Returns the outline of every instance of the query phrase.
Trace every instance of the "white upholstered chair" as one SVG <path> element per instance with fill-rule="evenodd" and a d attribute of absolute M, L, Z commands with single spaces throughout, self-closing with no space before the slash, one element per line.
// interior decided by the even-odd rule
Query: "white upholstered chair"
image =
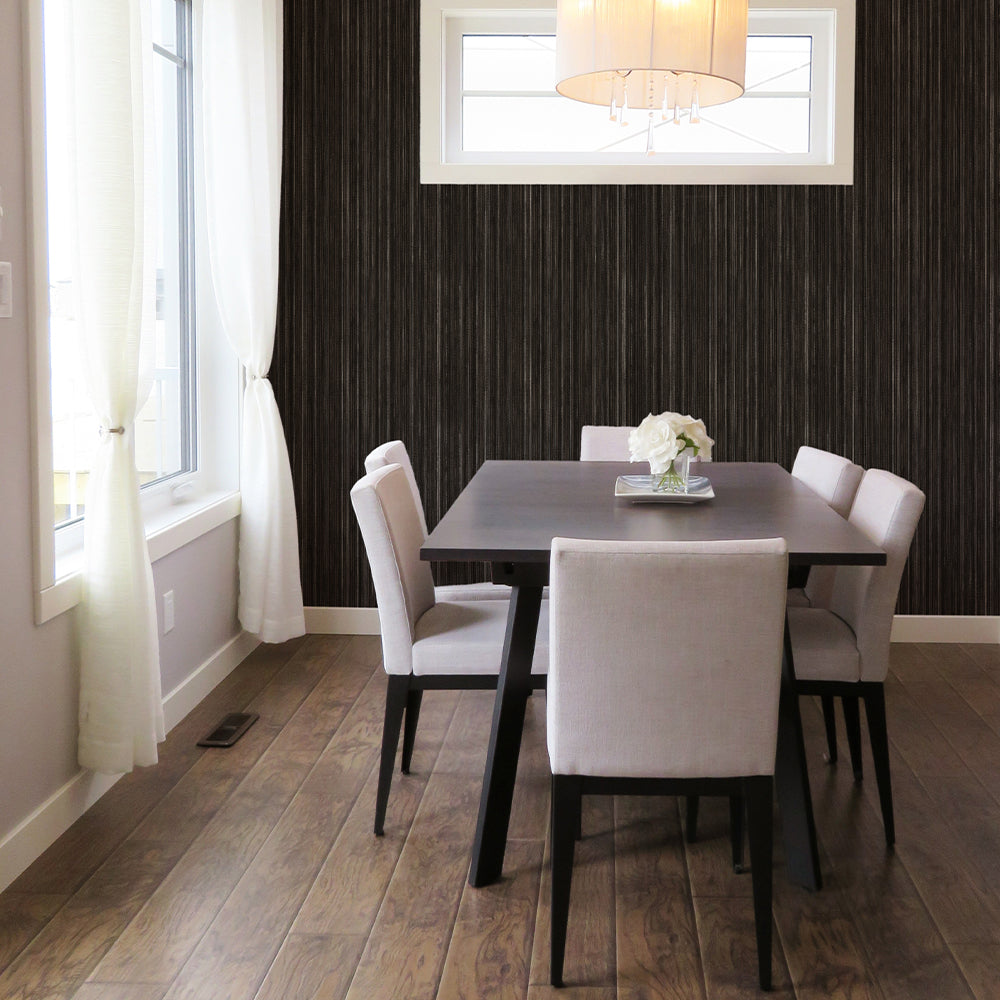
<path fill-rule="evenodd" d="M 760 982 L 767 989 L 771 975 L 772 798 L 785 615 L 787 557 L 784 539 L 710 542 L 610 542 L 555 538 L 550 565 L 551 658 L 547 692 L 547 741 L 552 773 L 551 848 L 552 880 L 551 981 L 561 986 L 574 847 L 582 794 L 708 794 L 743 797 L 747 806 Z M 709 630 L 686 627 L 693 620 L 714 622 Z"/>
<path fill-rule="evenodd" d="M 429 563 L 420 560 L 419 550 L 425 536 L 420 515 L 403 467 L 393 463 L 363 477 L 351 490 L 351 498 L 366 548 L 378 603 L 384 667 L 388 680 L 374 827 L 377 836 L 383 833 L 385 815 L 400 730 L 405 713 L 402 771 L 408 773 L 422 695 L 424 689 L 496 688 L 510 602 L 481 600 L 437 602 Z M 544 686 L 547 663 L 548 624 L 547 605 L 543 604 L 539 618 L 533 670 L 533 686 Z"/>
<path fill-rule="evenodd" d="M 628 426 L 586 425 L 581 428 L 581 438 L 580 461 L 614 461 L 625 462 L 629 461 L 629 452 L 628 437 L 634 427 Z"/>
<path fill-rule="evenodd" d="M 398 464 L 403 470 L 414 500 L 424 539 L 429 534 L 421 496 L 408 453 L 402 441 L 395 440 L 383 444 L 371 451 L 365 460 L 366 472 L 371 473 L 392 464 Z M 510 587 L 486 582 L 478 583 L 440 586 L 435 586 L 435 597 L 436 601 L 509 600 L 511 595 Z"/>
<path fill-rule="evenodd" d="M 806 485 L 843 518 L 848 518 L 864 470 L 848 459 L 830 452 L 803 445 L 798 451 L 792 469 L 792 475 Z M 787 603 L 789 607 L 829 607 L 836 570 L 835 566 L 793 567 Z M 858 701 L 842 701 L 846 727 L 855 775 L 860 777 L 860 738 Z M 832 765 L 838 760 L 835 721 L 834 700 L 833 696 L 823 696 L 821 700 L 827 739 L 827 759 Z M 796 575 L 797 570 L 805 572 L 800 576 Z"/>
<path fill-rule="evenodd" d="M 848 717 L 848 705 L 853 703 L 854 719 L 848 725 L 856 776 L 860 778 L 860 733 L 857 700 L 864 700 L 887 845 L 895 842 L 884 693 L 884 682 L 888 671 L 891 629 L 901 577 L 925 500 L 924 494 L 914 485 L 884 470 L 868 470 L 863 477 L 848 520 L 888 554 L 886 566 L 837 566 L 829 608 L 788 608 L 788 620 L 797 690 L 802 695 L 841 696 Z"/>
<path fill-rule="evenodd" d="M 629 435 L 635 428 L 631 426 L 593 425 L 586 425 L 581 428 L 580 461 L 607 461 L 626 462 L 630 461 Z M 709 461 L 712 459 L 697 455 L 692 461 Z"/>
<path fill-rule="evenodd" d="M 830 452 L 808 446 L 801 446 L 798 451 L 790 473 L 818 495 L 843 518 L 848 518 L 864 470 L 848 459 Z M 836 568 L 832 566 L 817 566 L 810 569 L 804 587 L 791 589 L 788 598 L 788 606 L 828 607 L 833 588 L 833 580 Z"/>

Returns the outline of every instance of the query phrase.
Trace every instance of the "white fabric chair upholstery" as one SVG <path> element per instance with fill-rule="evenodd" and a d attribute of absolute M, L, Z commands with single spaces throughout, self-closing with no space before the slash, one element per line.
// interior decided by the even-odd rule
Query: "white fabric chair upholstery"
<path fill-rule="evenodd" d="M 581 430 L 581 438 L 580 461 L 609 461 L 626 462 L 630 461 L 629 435 L 635 428 L 631 426 L 593 425 L 584 425 Z M 692 462 L 712 460 L 699 455 L 693 458 Z"/>
<path fill-rule="evenodd" d="M 383 444 L 373 450 L 365 459 L 366 472 L 371 473 L 392 464 L 398 464 L 403 470 L 413 497 L 424 539 L 429 533 L 420 492 L 408 453 L 403 443 L 397 439 Z M 510 587 L 486 582 L 482 583 L 435 586 L 435 600 L 440 601 L 509 600 L 511 595 Z"/>
<path fill-rule="evenodd" d="M 629 461 L 628 437 L 634 427 L 628 426 L 586 425 L 581 428 L 581 440 L 580 461 L 614 461 L 625 462 Z"/>
<path fill-rule="evenodd" d="M 825 500 L 841 517 L 848 518 L 864 469 L 847 459 L 830 452 L 808 446 L 802 446 L 798 450 L 791 474 Z M 832 595 L 835 566 L 817 566 L 809 569 L 808 577 L 803 587 L 794 587 L 789 591 L 788 607 L 828 607 Z"/>
<path fill-rule="evenodd" d="M 425 539 L 429 532 L 420 492 L 410 458 L 403 442 L 399 440 L 394 440 L 382 444 L 371 451 L 366 457 L 364 462 L 366 472 L 370 473 L 393 464 L 398 464 L 403 470 L 412 495 L 423 535 Z"/>
<path fill-rule="evenodd" d="M 884 702 L 884 682 L 888 672 L 891 628 L 901 579 L 912 540 L 926 500 L 923 493 L 914 485 L 886 471 L 871 469 L 864 474 L 848 520 L 888 554 L 886 566 L 837 566 L 829 608 L 788 608 L 788 619 L 797 689 L 800 693 L 842 697 L 856 777 L 861 778 L 858 697 L 864 700 L 888 845 L 895 841 Z"/>
<path fill-rule="evenodd" d="M 403 467 L 392 463 L 365 476 L 351 489 L 351 498 L 366 547 L 378 604 L 384 667 L 389 676 L 374 831 L 381 835 L 401 724 L 405 718 L 402 770 L 408 773 L 423 689 L 430 688 L 495 688 L 507 625 L 509 601 L 436 602 L 429 563 L 421 561 L 418 552 L 425 537 L 417 503 Z M 543 686 L 548 656 L 547 605 L 543 603 L 539 617 L 534 664 L 537 686 Z"/>
<path fill-rule="evenodd" d="M 848 518 L 864 470 L 848 459 L 830 452 L 808 446 L 800 446 L 790 473 L 824 499 L 828 505 L 844 518 Z"/>
<path fill-rule="evenodd" d="M 718 542 L 610 542 L 555 538 L 550 562 L 551 658 L 547 692 L 547 741 L 553 780 L 552 833 L 552 983 L 561 984 L 574 838 L 581 794 L 621 791 L 627 794 L 719 794 L 745 797 L 748 807 L 761 986 L 769 986 L 771 950 L 771 800 L 777 733 L 788 557 L 783 539 Z M 714 624 L 708 631 L 688 624 L 708 620 Z"/>
<path fill-rule="evenodd" d="M 847 459 L 827 451 L 806 446 L 801 446 L 792 467 L 792 474 L 826 501 L 828 505 L 844 518 L 848 517 L 864 470 Z M 789 607 L 829 607 L 832 596 L 836 567 L 832 566 L 793 568 L 787 603 Z M 827 760 L 832 764 L 837 762 L 838 755 L 835 722 L 834 700 L 833 696 L 822 696 L 821 700 L 827 739 Z M 848 733 L 852 734 L 858 714 L 858 705 L 855 701 L 843 703 Z M 855 742 L 851 741 L 852 755 L 856 769 L 860 767 L 860 752 Z M 795 575 L 797 570 L 804 573 L 800 576 Z"/>

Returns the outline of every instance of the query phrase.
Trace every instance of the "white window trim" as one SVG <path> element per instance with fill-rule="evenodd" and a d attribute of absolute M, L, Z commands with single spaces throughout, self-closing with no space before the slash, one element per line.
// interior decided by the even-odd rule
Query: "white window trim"
<path fill-rule="evenodd" d="M 31 397 L 33 485 L 32 528 L 34 539 L 34 620 L 39 625 L 77 606 L 81 595 L 82 531 L 77 530 L 74 543 L 57 548 L 54 525 L 48 278 L 45 155 L 42 0 L 28 0 L 24 22 L 25 82 L 28 194 L 26 210 L 30 247 L 28 318 L 31 341 L 29 368 Z M 215 310 L 206 253 L 196 254 L 196 313 L 199 333 L 197 350 L 198 471 L 172 477 L 141 493 L 147 542 L 152 563 L 239 516 L 242 503 L 239 491 L 239 437 L 242 373 L 238 360 L 227 343 Z M 197 208 L 205 203 L 200 169 L 195 168 L 196 246 L 207 247 L 203 212 Z M 201 162 L 200 100 L 195 88 L 195 125 L 196 161 Z"/>
<path fill-rule="evenodd" d="M 738 164 L 641 162 L 570 163 L 564 155 L 559 163 L 529 162 L 525 155 L 512 162 L 509 154 L 486 157 L 477 153 L 477 163 L 455 162 L 447 154 L 444 92 L 448 69 L 446 54 L 449 30 L 458 18 L 536 17 L 547 22 L 553 16 L 554 4 L 545 0 L 485 0 L 446 0 L 421 0 L 420 109 L 420 181 L 426 184 L 853 184 L 855 0 L 751 0 L 750 9 L 781 12 L 801 10 L 830 11 L 834 17 L 835 57 L 828 71 L 833 77 L 835 119 L 827 124 L 834 162 L 793 164 L 769 162 Z"/>

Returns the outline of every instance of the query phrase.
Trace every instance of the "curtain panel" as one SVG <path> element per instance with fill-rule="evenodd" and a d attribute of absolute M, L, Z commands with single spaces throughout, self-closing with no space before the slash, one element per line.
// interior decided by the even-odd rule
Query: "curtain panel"
<path fill-rule="evenodd" d="M 201 64 L 206 218 L 213 289 L 226 334 L 245 370 L 240 477 L 241 501 L 239 618 L 243 628 L 267 642 L 279 642 L 305 633 L 299 566 L 297 522 L 291 472 L 282 424 L 268 375 L 274 342 L 277 301 L 282 122 L 282 0 L 201 0 Z"/>
<path fill-rule="evenodd" d="M 75 0 L 64 7 L 70 20 L 71 89 L 68 99 L 75 214 L 73 245 L 85 376 L 102 427 L 88 486 L 84 520 L 85 558 L 79 619 L 81 654 L 79 761 L 82 766 L 105 773 L 119 773 L 157 762 L 157 743 L 164 739 L 155 594 L 141 511 L 134 455 L 134 421 L 150 389 L 155 297 L 155 185 L 153 168 L 151 36 L 148 5 L 128 0 Z"/>

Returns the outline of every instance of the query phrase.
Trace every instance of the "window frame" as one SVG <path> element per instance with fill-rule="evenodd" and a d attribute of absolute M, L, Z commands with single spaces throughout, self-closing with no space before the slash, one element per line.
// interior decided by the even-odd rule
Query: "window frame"
<path fill-rule="evenodd" d="M 651 159 L 637 154 L 603 154 L 597 163 L 593 154 L 541 153 L 468 153 L 456 150 L 455 136 L 461 133 L 461 32 L 481 30 L 500 32 L 516 22 L 515 32 L 524 32 L 524 22 L 535 22 L 539 34 L 554 31 L 554 5 L 535 0 L 421 0 L 421 183 L 498 184 L 572 183 L 593 184 L 853 184 L 853 140 L 855 0 L 751 0 L 751 19 L 789 23 L 797 12 L 827 13 L 834 59 L 827 61 L 825 52 L 814 54 L 814 76 L 823 75 L 833 99 L 833 116 L 821 126 L 832 158 L 827 162 L 816 149 L 791 164 L 784 155 L 741 154 L 741 162 L 731 162 L 730 154 L 659 154 Z"/>
<path fill-rule="evenodd" d="M 189 347 L 191 390 L 196 415 L 189 448 L 193 467 L 146 484 L 139 492 L 151 562 L 157 560 L 240 515 L 239 443 L 243 378 L 241 365 L 227 342 L 214 300 L 206 249 L 200 95 L 192 69 L 200 57 L 196 4 L 186 0 L 192 55 L 187 81 L 192 126 L 183 155 L 187 162 L 186 194 L 193 209 L 186 217 L 193 252 L 188 255 L 186 303 L 191 323 L 197 325 L 198 335 Z M 53 429 L 51 400 L 45 132 L 43 0 L 27 0 L 24 30 L 28 194 L 26 207 L 29 238 L 28 319 L 31 342 L 30 358 L 32 442 L 32 531 L 34 539 L 34 618 L 39 625 L 73 608 L 80 601 L 83 552 L 83 521 L 54 526 Z"/>

